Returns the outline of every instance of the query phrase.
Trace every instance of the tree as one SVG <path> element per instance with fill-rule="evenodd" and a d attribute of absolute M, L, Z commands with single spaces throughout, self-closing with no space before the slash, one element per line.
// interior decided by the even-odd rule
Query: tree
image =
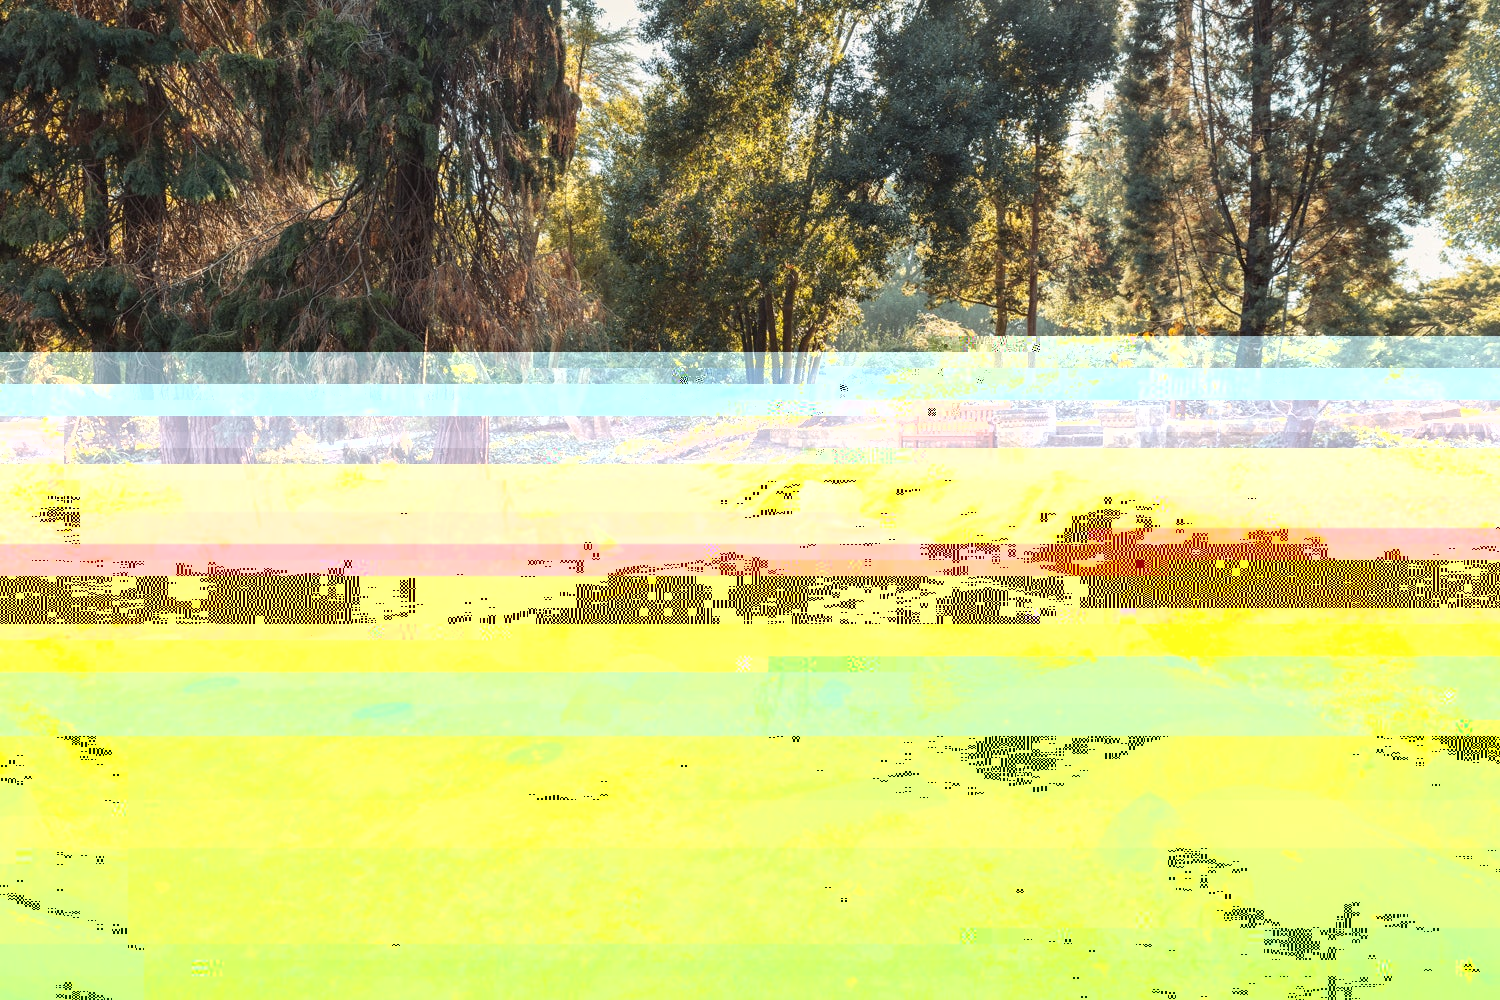
<path fill-rule="evenodd" d="M 283 200 L 265 186 L 244 124 L 218 75 L 217 55 L 241 42 L 247 24 L 238 9 L 206 10 L 174 0 L 59 4 L 50 0 L 0 0 L 0 299 L 6 306 L 9 339 L 15 347 L 82 347 L 94 351 L 94 382 L 162 382 L 168 378 L 161 353 L 181 344 L 189 324 L 186 284 L 203 266 L 240 242 L 256 221 Z M 216 417 L 161 419 L 164 461 L 240 461 L 244 452 L 213 447 Z"/>
<path fill-rule="evenodd" d="M 1029 156 L 1027 268 L 1028 280 L 1027 335 L 1037 336 L 1042 213 L 1055 207 L 1063 192 L 1058 164 L 1078 105 L 1088 88 L 1101 78 L 1115 62 L 1114 32 L 1118 19 L 1118 0 L 1055 0 L 1040 3 L 1015 0 L 1009 15 L 1010 33 L 1014 39 L 1013 57 L 1023 63 L 1019 88 Z"/>
<path fill-rule="evenodd" d="M 1353 6 L 1338 0 L 1257 0 L 1227 9 L 1198 0 L 1139 0 L 1132 22 L 1119 92 L 1119 128 L 1128 145 L 1127 227 L 1138 284 L 1158 300 L 1171 296 L 1163 237 L 1195 258 L 1197 276 L 1238 316 L 1239 365 L 1259 366 L 1263 337 L 1276 317 L 1285 315 L 1294 285 L 1308 293 L 1310 315 L 1345 316 L 1363 278 L 1380 270 L 1403 243 L 1402 226 L 1417 221 L 1439 192 L 1443 130 L 1452 118 L 1453 64 L 1468 23 L 1468 0 L 1384 0 Z"/>
<path fill-rule="evenodd" d="M 1121 145 L 1108 127 L 1107 109 L 1089 110 L 1082 119 L 1076 149 L 1066 161 L 1068 195 L 1058 208 L 1056 241 L 1050 273 L 1048 315 L 1065 328 L 1077 327 L 1106 332 L 1131 325 L 1120 294 L 1126 280 L 1126 258 L 1120 234 L 1126 182 Z"/>
<path fill-rule="evenodd" d="M 1480 0 L 1480 10 L 1472 25 L 1460 59 L 1460 83 L 1461 107 L 1447 137 L 1451 163 L 1444 207 L 1444 220 L 1455 243 L 1462 248 L 1500 250 L 1500 4 Z"/>
<path fill-rule="evenodd" d="M 589 302 L 578 331 L 568 330 L 569 343 L 579 343 L 584 350 L 607 346 L 608 326 L 624 278 L 621 260 L 611 250 L 606 229 L 606 182 L 624 138 L 641 128 L 638 61 L 630 46 L 635 36 L 631 27 L 608 29 L 599 24 L 599 8 L 590 0 L 574 0 L 564 24 L 569 53 L 567 64 L 569 84 L 581 98 L 576 159 L 557 191 L 545 223 L 547 244 L 563 256 L 570 275 Z"/>
<path fill-rule="evenodd" d="M 1116 84 L 1117 98 L 1112 119 L 1113 143 L 1121 152 L 1120 181 L 1125 209 L 1117 218 L 1127 262 L 1122 290 L 1137 311 L 1144 314 L 1149 328 L 1159 328 L 1173 295 L 1163 234 L 1170 234 L 1172 250 L 1177 248 L 1172 192 L 1184 183 L 1175 176 L 1176 150 L 1183 125 L 1168 120 L 1168 107 L 1181 99 L 1180 86 L 1168 96 L 1173 80 L 1173 52 L 1167 33 L 1166 4 L 1147 2 L 1138 4 L 1124 48 L 1124 66 Z M 1171 257 L 1179 284 L 1182 279 L 1181 257 L 1174 252 Z"/>
<path fill-rule="evenodd" d="M 566 80 L 557 0 L 372 0 L 335 7 L 269 0 L 257 53 L 238 56 L 228 64 L 241 96 L 254 108 L 266 152 L 285 174 L 311 178 L 328 192 L 319 206 L 291 225 L 222 301 L 214 317 L 214 336 L 226 346 L 360 350 L 509 349 L 528 343 L 545 320 L 547 304 L 536 262 L 545 202 L 573 156 L 578 100 Z M 481 418 L 446 419 L 433 461 L 483 461 L 488 433 Z"/>
<path fill-rule="evenodd" d="M 881 198 L 873 170 L 854 161 L 870 152 L 848 141 L 866 101 L 851 59 L 853 40 L 874 13 L 864 0 L 652 0 L 643 36 L 665 46 L 660 83 L 645 99 L 643 132 L 624 149 L 608 195 L 611 242 L 628 272 L 621 307 L 630 347 L 683 346 L 743 350 L 747 381 L 791 383 L 810 379 L 827 336 L 853 315 L 855 301 L 877 287 L 901 219 Z"/>
<path fill-rule="evenodd" d="M 1489 338 L 1500 337 L 1500 266 L 1471 260 L 1460 273 L 1431 281 L 1383 303 L 1380 311 L 1381 333 L 1402 338 L 1400 356 L 1421 360 L 1438 367 L 1470 367 L 1479 364 L 1473 357 L 1493 358 L 1500 354 L 1500 343 L 1491 348 Z M 1377 349 L 1373 364 L 1405 364 L 1410 362 L 1392 360 L 1397 353 L 1394 349 Z"/>
<path fill-rule="evenodd" d="M 101 353 L 129 348 L 159 349 L 171 340 L 172 323 L 157 294 L 169 201 L 192 203 L 228 198 L 248 173 L 229 143 L 195 129 L 189 102 L 203 87 L 190 73 L 202 56 L 184 30 L 179 3 L 166 0 L 67 7 L 44 0 L 0 0 L 0 192 L 0 264 L 7 293 L 30 309 L 30 320 L 53 325 L 65 338 Z M 120 373 L 101 358 L 95 381 L 119 382 Z"/>
<path fill-rule="evenodd" d="M 558 6 L 545 0 L 425 3 L 379 0 L 330 8 L 273 0 L 258 34 L 260 52 L 237 56 L 227 64 L 239 91 L 255 111 L 266 152 L 285 174 L 309 176 L 327 191 L 324 204 L 284 232 L 277 246 L 252 268 L 246 288 L 275 305 L 253 307 L 243 294 L 228 298 L 214 325 L 237 338 L 233 346 L 336 346 L 346 349 L 395 350 L 429 347 L 433 337 L 487 350 L 509 347 L 518 339 L 512 325 L 533 303 L 525 267 L 536 241 L 518 216 L 534 210 L 555 183 L 572 155 L 577 99 L 564 80 Z"/>
<path fill-rule="evenodd" d="M 918 5 L 903 22 L 883 22 L 875 42 L 875 74 L 880 83 L 879 144 L 889 151 L 895 186 L 923 230 L 925 288 L 934 299 L 986 305 L 995 310 L 995 333 L 1005 334 L 1009 317 L 1024 300 L 1028 335 L 1037 334 L 1044 226 L 1064 194 L 1061 154 L 1078 105 L 1088 87 L 1107 72 L 1114 59 L 1113 33 L 1119 10 L 1115 0 L 946 0 Z M 1019 269 L 1026 276 L 1025 292 L 1011 277 Z"/>

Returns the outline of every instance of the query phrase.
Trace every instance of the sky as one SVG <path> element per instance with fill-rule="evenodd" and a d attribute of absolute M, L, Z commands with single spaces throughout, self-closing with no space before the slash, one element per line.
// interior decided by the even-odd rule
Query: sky
<path fill-rule="evenodd" d="M 1405 263 L 1420 279 L 1429 280 L 1453 275 L 1457 269 L 1445 257 L 1446 245 L 1444 232 L 1441 226 L 1434 224 L 1428 224 L 1407 230 L 1412 242 L 1410 247 L 1404 255 Z"/>
<path fill-rule="evenodd" d="M 1453 275 L 1457 270 L 1456 263 L 1461 263 L 1461 255 L 1444 253 L 1447 249 L 1444 231 L 1437 223 L 1428 223 L 1407 229 L 1412 245 L 1399 257 L 1418 280 L 1426 281 Z M 604 14 L 604 22 L 611 27 L 621 27 L 631 23 L 638 23 L 642 16 L 635 0 L 597 0 Z M 643 59 L 651 54 L 651 48 L 638 43 L 636 49 Z M 1101 85 L 1100 94 L 1107 92 L 1107 85 Z"/>
<path fill-rule="evenodd" d="M 640 20 L 640 13 L 634 0 L 596 0 L 604 13 L 604 20 L 611 27 L 619 27 L 629 22 Z"/>

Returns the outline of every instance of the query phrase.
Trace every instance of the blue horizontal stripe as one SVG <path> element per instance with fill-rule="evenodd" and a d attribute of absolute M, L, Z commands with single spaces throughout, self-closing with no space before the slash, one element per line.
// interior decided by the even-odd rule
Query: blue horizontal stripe
<path fill-rule="evenodd" d="M 1498 383 L 1493 372 L 1481 369 L 1436 369 L 1401 374 L 1378 370 L 1219 370 L 1190 374 L 1172 370 L 1075 369 L 1059 371 L 932 372 L 932 378 L 883 380 L 828 377 L 811 386 L 757 385 L 360 385 L 0 385 L 0 416 L 214 415 L 227 416 L 527 416 L 683 416 L 702 415 L 853 414 L 867 412 L 869 402 L 953 400 L 1108 400 L 1195 399 L 1250 400 L 1320 399 L 1333 400 L 1489 400 Z"/>

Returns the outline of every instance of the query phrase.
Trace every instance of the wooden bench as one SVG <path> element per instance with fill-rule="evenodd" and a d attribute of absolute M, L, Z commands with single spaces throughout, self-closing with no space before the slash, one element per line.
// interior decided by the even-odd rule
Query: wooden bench
<path fill-rule="evenodd" d="M 962 448 L 993 448 L 997 446 L 996 430 L 989 424 L 977 421 L 935 421 L 920 421 L 902 426 L 900 431 L 899 446 L 905 448 L 957 447 Z"/>
<path fill-rule="evenodd" d="M 1037 409 L 1015 409 L 998 413 L 990 421 L 996 426 L 1008 428 L 1049 428 L 1055 425 L 1055 415 L 1049 411 Z"/>
<path fill-rule="evenodd" d="M 1010 401 L 979 401 L 959 403 L 957 414 L 959 419 L 992 423 L 1005 418 L 1009 415 L 1018 412 Z"/>
<path fill-rule="evenodd" d="M 1096 418 L 1103 427 L 1110 428 L 1133 428 L 1138 425 L 1137 408 L 1132 406 L 1096 406 L 1094 410 Z"/>
<path fill-rule="evenodd" d="M 1067 447 L 1102 447 L 1104 443 L 1104 432 L 1103 425 L 1099 423 L 1059 423 L 1049 442 L 1052 446 Z"/>
<path fill-rule="evenodd" d="M 1424 421 L 1423 427 L 1415 436 L 1421 439 L 1431 440 L 1442 439 L 1474 439 L 1488 441 L 1496 439 L 1495 426 L 1491 421 L 1469 417 L 1443 421 Z"/>

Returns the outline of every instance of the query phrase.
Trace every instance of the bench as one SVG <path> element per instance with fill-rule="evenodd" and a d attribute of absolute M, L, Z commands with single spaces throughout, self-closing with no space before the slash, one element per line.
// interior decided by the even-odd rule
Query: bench
<path fill-rule="evenodd" d="M 900 431 L 899 446 L 903 448 L 959 447 L 964 448 L 993 448 L 997 446 L 996 430 L 989 424 L 977 421 L 955 421 L 920 421 L 902 426 Z"/>
<path fill-rule="evenodd" d="M 1059 423 L 1048 443 L 1053 446 L 1066 447 L 1102 447 L 1104 443 L 1104 432 L 1103 425 L 1099 423 Z"/>

